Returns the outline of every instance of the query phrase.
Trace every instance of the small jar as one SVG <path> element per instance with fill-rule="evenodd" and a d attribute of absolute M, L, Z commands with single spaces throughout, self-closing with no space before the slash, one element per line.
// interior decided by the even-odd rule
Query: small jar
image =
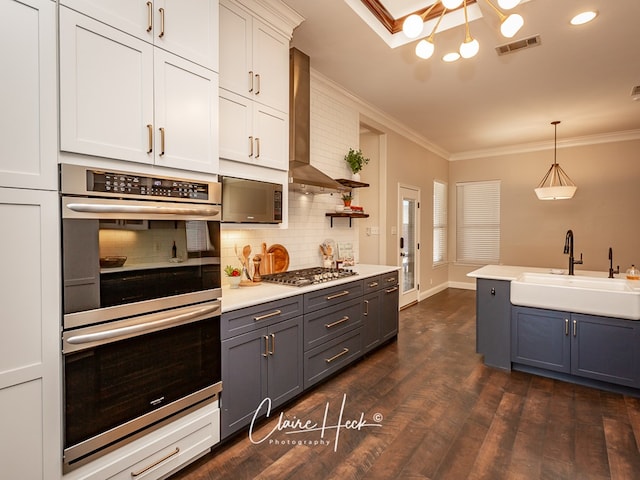
<path fill-rule="evenodd" d="M 640 270 L 637 268 L 632 263 L 632 265 L 626 272 L 626 278 L 629 280 L 640 280 Z"/>

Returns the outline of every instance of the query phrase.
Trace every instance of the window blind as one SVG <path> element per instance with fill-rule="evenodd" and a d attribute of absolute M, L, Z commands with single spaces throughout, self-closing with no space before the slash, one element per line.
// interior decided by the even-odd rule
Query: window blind
<path fill-rule="evenodd" d="M 461 183 L 456 185 L 457 204 L 456 209 L 457 216 L 456 227 L 456 260 L 461 263 L 484 264 L 499 263 L 500 241 L 500 181 L 485 181 L 483 182 L 475 182 Z"/>
<path fill-rule="evenodd" d="M 447 184 L 438 181 L 434 181 L 433 186 L 433 267 L 447 262 L 447 230 L 448 226 L 447 205 Z"/>

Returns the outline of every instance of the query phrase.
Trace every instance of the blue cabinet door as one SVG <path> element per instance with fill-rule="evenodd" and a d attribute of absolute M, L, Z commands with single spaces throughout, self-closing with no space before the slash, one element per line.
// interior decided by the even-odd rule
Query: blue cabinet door
<path fill-rule="evenodd" d="M 571 372 L 571 336 L 570 313 L 524 307 L 513 307 L 512 312 L 511 351 L 511 362 L 567 373 Z"/>
<path fill-rule="evenodd" d="M 484 356 L 484 364 L 491 366 L 509 370 L 511 366 L 510 349 L 510 318 L 511 314 L 510 293 L 510 281 L 478 278 L 477 282 L 476 295 L 476 351 Z"/>
<path fill-rule="evenodd" d="M 572 314 L 571 354 L 572 374 L 608 382 L 635 387 L 640 387 L 639 375 L 640 371 L 640 352 L 638 348 L 640 337 L 640 328 L 632 321 L 580 314 Z"/>

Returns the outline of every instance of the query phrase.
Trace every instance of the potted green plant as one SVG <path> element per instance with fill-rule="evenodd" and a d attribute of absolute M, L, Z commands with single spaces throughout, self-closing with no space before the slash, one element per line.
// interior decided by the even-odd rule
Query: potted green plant
<path fill-rule="evenodd" d="M 350 148 L 348 153 L 343 157 L 351 170 L 353 175 L 352 178 L 355 180 L 359 180 L 359 172 L 362 170 L 363 166 L 369 163 L 370 159 L 365 157 L 360 149 L 356 150 Z"/>
<path fill-rule="evenodd" d="M 347 192 L 342 194 L 342 199 L 345 207 L 350 207 L 353 196 L 352 198 L 352 194 L 351 192 Z"/>
<path fill-rule="evenodd" d="M 230 288 L 238 288 L 241 280 L 241 269 L 227 265 L 224 269 L 225 274 L 229 280 Z"/>

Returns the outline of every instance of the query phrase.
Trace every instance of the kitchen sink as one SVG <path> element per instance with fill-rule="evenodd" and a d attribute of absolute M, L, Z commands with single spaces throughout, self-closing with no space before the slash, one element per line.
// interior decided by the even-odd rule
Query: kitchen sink
<path fill-rule="evenodd" d="M 527 272 L 522 274 L 515 280 L 511 282 L 511 304 L 518 305 L 598 315 L 636 320 L 640 320 L 640 285 L 636 282 L 619 279 L 612 279 L 599 277 L 559 275 Z"/>

